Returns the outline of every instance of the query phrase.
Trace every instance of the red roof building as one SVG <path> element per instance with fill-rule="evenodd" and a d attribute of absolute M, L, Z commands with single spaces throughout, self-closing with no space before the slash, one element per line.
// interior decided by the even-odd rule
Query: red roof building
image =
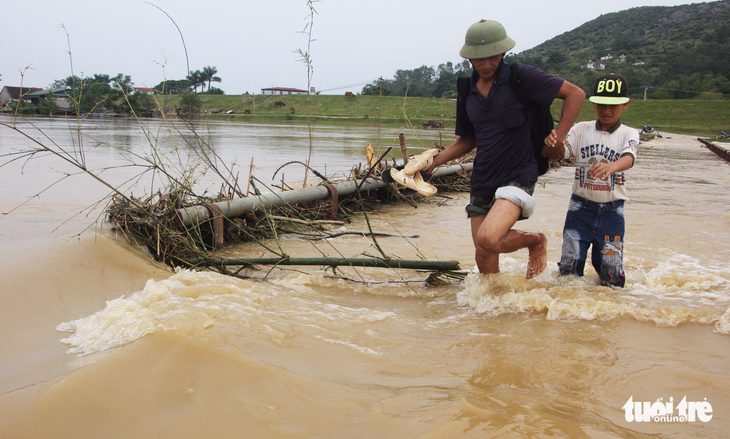
<path fill-rule="evenodd" d="M 0 99 L 4 105 L 11 104 L 16 102 L 29 93 L 37 92 L 43 90 L 42 88 L 22 87 L 8 86 L 4 86 L 0 92 Z"/>

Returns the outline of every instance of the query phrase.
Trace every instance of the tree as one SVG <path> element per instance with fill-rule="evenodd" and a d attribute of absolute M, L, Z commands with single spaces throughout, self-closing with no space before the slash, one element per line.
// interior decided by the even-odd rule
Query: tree
<path fill-rule="evenodd" d="M 27 101 L 23 99 L 20 99 L 14 103 L 10 103 L 10 108 L 15 111 L 19 114 L 31 114 L 35 113 L 35 109 L 32 104 Z"/>
<path fill-rule="evenodd" d="M 136 91 L 135 93 L 126 97 L 131 109 L 136 115 L 144 117 L 151 117 L 154 109 L 157 108 L 157 103 L 154 98 L 154 97 L 144 92 Z"/>
<path fill-rule="evenodd" d="M 433 96 L 431 86 L 435 77 L 435 69 L 424 65 L 414 70 L 397 70 L 393 80 L 390 85 L 394 95 L 401 96 Z"/>
<path fill-rule="evenodd" d="M 107 74 L 95 74 L 91 77 L 85 79 L 85 83 L 89 85 L 97 83 L 102 83 L 109 84 L 113 79 Z"/>
<path fill-rule="evenodd" d="M 208 66 L 204 67 L 201 73 L 201 81 L 207 81 L 209 91 L 211 88 L 211 82 L 221 82 L 221 78 L 214 75 L 218 72 L 216 66 Z"/>
<path fill-rule="evenodd" d="M 433 95 L 435 97 L 450 98 L 455 98 L 457 94 L 456 86 L 457 78 L 471 75 L 471 63 L 467 60 L 465 60 L 455 66 L 450 62 L 439 65 L 437 71 L 438 76 L 434 82 Z"/>
<path fill-rule="evenodd" d="M 373 95 L 378 96 L 381 92 L 380 84 L 381 80 L 377 80 L 372 83 L 364 86 L 360 93 L 362 95 Z M 387 96 L 391 95 L 390 90 L 386 88 L 382 88 L 382 96 Z"/>
<path fill-rule="evenodd" d="M 200 86 L 204 90 L 205 83 L 202 72 L 199 70 L 194 71 L 190 71 L 186 79 L 187 79 L 194 92 L 197 93 L 197 88 Z"/>
<path fill-rule="evenodd" d="M 187 93 L 191 91 L 191 83 L 187 80 L 167 80 L 169 81 L 164 81 L 155 86 L 154 88 L 157 92 L 167 94 L 178 94 Z"/>
<path fill-rule="evenodd" d="M 564 54 L 558 51 L 554 50 L 549 50 L 547 54 L 547 61 L 545 65 L 546 68 L 552 70 L 560 70 L 563 65 L 569 61 L 568 57 Z"/>
<path fill-rule="evenodd" d="M 58 106 L 54 99 L 54 95 L 49 91 L 46 95 L 39 100 L 39 105 L 38 105 L 40 113 L 43 114 L 53 115 L 58 110 Z"/>
<path fill-rule="evenodd" d="M 136 90 L 130 76 L 119 73 L 119 74 L 107 82 L 112 82 L 112 86 L 114 89 L 122 91 L 126 95 L 130 95 L 136 91 Z"/>
<path fill-rule="evenodd" d="M 93 112 L 98 112 L 102 110 L 114 110 L 114 101 L 121 97 L 121 92 L 113 89 L 108 83 L 100 82 L 91 84 L 81 95 L 80 111 L 84 113 Z"/>
<path fill-rule="evenodd" d="M 56 80 L 51 84 L 53 88 L 67 88 L 74 89 L 81 88 L 84 81 L 80 77 L 76 76 L 71 76 L 60 80 Z"/>
<path fill-rule="evenodd" d="M 200 98 L 198 94 L 193 93 L 189 93 L 182 96 L 180 100 L 180 104 L 179 113 L 187 114 L 189 118 L 198 118 L 200 114 L 201 104 Z"/>
<path fill-rule="evenodd" d="M 453 97 L 456 92 L 456 78 L 460 76 L 469 76 L 471 72 L 471 64 L 467 59 L 455 64 L 449 62 L 439 65 L 437 69 L 425 65 L 413 70 L 397 70 L 393 80 L 377 80 L 363 87 L 361 94 L 366 95 L 380 95 L 382 83 L 382 95 L 387 96 L 391 95 L 404 96 L 435 97 Z"/>

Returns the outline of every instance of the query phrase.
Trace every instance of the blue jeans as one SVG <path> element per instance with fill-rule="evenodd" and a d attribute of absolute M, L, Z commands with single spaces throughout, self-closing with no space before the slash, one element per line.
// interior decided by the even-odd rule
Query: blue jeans
<path fill-rule="evenodd" d="M 623 200 L 604 203 L 594 202 L 573 194 L 571 198 L 563 233 L 562 257 L 559 263 L 560 274 L 583 276 L 584 268 L 587 257 L 588 248 L 592 245 L 591 261 L 594 268 L 604 283 L 609 285 L 623 287 L 625 283 L 625 275 L 622 265 L 624 233 L 625 232 L 624 205 Z"/>

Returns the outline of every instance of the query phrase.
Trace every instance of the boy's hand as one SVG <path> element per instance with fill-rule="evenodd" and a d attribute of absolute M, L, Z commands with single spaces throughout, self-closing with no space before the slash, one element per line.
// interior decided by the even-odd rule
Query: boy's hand
<path fill-rule="evenodd" d="M 607 162 L 601 162 L 594 165 L 589 171 L 593 179 L 599 179 L 606 180 L 613 174 L 617 172 L 622 172 L 632 167 L 634 163 L 634 157 L 630 154 L 623 154 L 617 161 L 609 163 Z"/>
<path fill-rule="evenodd" d="M 557 145 L 557 135 L 556 130 L 553 129 L 549 135 L 545 138 L 545 144 L 549 147 L 553 147 Z"/>
<path fill-rule="evenodd" d="M 616 170 L 613 163 L 600 162 L 591 167 L 590 172 L 592 178 L 594 179 L 607 180 Z"/>
<path fill-rule="evenodd" d="M 549 160 L 554 162 L 558 161 L 564 157 L 565 151 L 564 147 L 563 142 L 558 140 L 556 130 L 552 130 L 550 134 L 545 138 L 545 147 L 543 147 L 542 154 L 544 157 L 548 157 Z"/>

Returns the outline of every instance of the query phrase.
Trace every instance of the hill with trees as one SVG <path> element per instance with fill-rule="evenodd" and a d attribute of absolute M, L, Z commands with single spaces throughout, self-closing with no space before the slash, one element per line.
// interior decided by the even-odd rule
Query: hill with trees
<path fill-rule="evenodd" d="M 639 7 L 603 15 L 574 29 L 518 54 L 508 53 L 506 61 L 532 64 L 579 85 L 588 93 L 597 77 L 610 72 L 621 74 L 628 80 L 632 97 L 643 98 L 644 94 L 653 99 L 730 99 L 730 0 L 667 7 Z M 364 87 L 361 94 L 378 94 L 382 81 L 383 94 L 401 96 L 450 97 L 455 96 L 455 77 L 469 75 L 471 68 L 466 60 L 460 64 L 444 63 L 435 68 L 424 66 L 414 70 L 398 70 L 392 80 L 376 81 Z"/>

